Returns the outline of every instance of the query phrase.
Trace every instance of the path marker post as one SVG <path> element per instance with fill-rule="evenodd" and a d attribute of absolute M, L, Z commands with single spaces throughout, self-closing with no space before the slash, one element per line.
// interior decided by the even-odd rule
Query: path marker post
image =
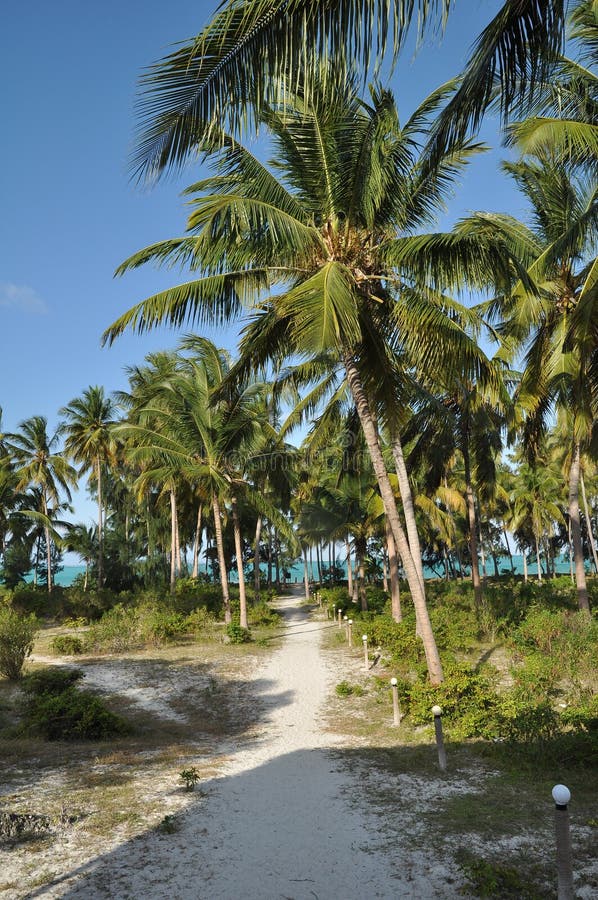
<path fill-rule="evenodd" d="M 353 620 L 349 618 L 348 623 L 348 639 L 349 647 L 352 647 L 352 632 Z"/>
<path fill-rule="evenodd" d="M 569 789 L 565 785 L 557 784 L 552 790 L 552 796 L 555 803 L 555 826 L 558 887 L 557 892 L 558 900 L 573 900 L 574 896 L 573 883 L 571 840 L 568 806 L 571 796 Z"/>
<path fill-rule="evenodd" d="M 333 617 L 332 615 L 333 621 L 336 621 L 336 603 L 333 608 Z M 327 609 L 328 611 L 328 606 Z"/>
<path fill-rule="evenodd" d="M 364 651 L 364 668 L 366 672 L 369 671 L 368 645 L 368 639 L 367 634 L 362 635 L 362 639 Z"/>
<path fill-rule="evenodd" d="M 435 705 L 432 710 L 434 717 L 435 732 L 438 755 L 439 768 L 443 771 L 445 771 L 447 766 L 446 753 L 444 742 L 442 723 L 442 710 L 440 706 Z"/>
<path fill-rule="evenodd" d="M 342 626 L 342 610 L 340 607 L 338 610 L 338 628 L 340 629 Z"/>
<path fill-rule="evenodd" d="M 393 726 L 400 726 L 400 711 L 398 693 L 398 686 L 397 677 L 391 678 L 391 682 L 393 705 Z"/>

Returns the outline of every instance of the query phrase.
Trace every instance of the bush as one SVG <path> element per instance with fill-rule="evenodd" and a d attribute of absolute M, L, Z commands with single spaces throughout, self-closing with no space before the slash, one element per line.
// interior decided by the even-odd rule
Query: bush
<path fill-rule="evenodd" d="M 59 655 L 79 655 L 83 653 L 83 643 L 80 638 L 70 635 L 57 635 L 52 640 L 50 645 L 53 652 Z"/>
<path fill-rule="evenodd" d="M 106 652 L 117 653 L 145 646 L 159 646 L 174 641 L 189 631 L 185 616 L 171 610 L 149 605 L 143 605 L 137 608 L 125 607 L 120 603 L 103 615 L 101 619 L 90 627 L 83 640 L 84 649 L 96 652 Z"/>
<path fill-rule="evenodd" d="M 32 695 L 27 706 L 26 729 L 50 741 L 102 740 L 127 733 L 129 729 L 125 721 L 107 709 L 98 697 L 88 691 L 80 691 L 73 686 L 57 694 L 44 693 L 39 695 Z"/>
<path fill-rule="evenodd" d="M 278 612 L 263 602 L 249 608 L 248 613 L 249 619 L 252 625 L 258 627 L 278 626 L 281 622 L 281 616 Z"/>
<path fill-rule="evenodd" d="M 437 704 L 443 709 L 443 721 L 450 736 L 457 739 L 479 736 L 491 738 L 497 735 L 497 715 L 499 700 L 491 680 L 485 673 L 478 672 L 464 665 L 446 666 L 444 682 L 438 686 L 433 686 L 427 681 L 420 680 L 413 684 L 407 699 L 410 715 L 414 725 L 431 724 L 432 718 L 431 708 Z"/>
<path fill-rule="evenodd" d="M 0 609 L 0 673 L 11 680 L 20 680 L 25 659 L 30 655 L 39 623 L 34 615 L 22 616 L 15 609 L 5 606 Z"/>
<path fill-rule="evenodd" d="M 213 614 L 209 610 L 204 607 L 198 607 L 187 616 L 186 623 L 186 630 L 196 635 L 209 636 L 213 633 L 215 625 L 215 619 Z"/>
<path fill-rule="evenodd" d="M 24 679 L 24 688 L 28 696 L 23 730 L 27 733 L 33 733 L 51 741 L 58 740 L 72 741 L 105 739 L 127 733 L 129 728 L 125 720 L 108 710 L 97 696 L 89 691 L 80 691 L 76 686 L 84 674 L 82 670 L 58 667 L 51 667 L 33 672 Z"/>
<path fill-rule="evenodd" d="M 345 680 L 336 685 L 335 690 L 338 696 L 345 697 L 353 695 L 356 696 L 361 696 L 365 693 L 363 689 L 360 685 L 354 684 L 350 684 Z"/>
<path fill-rule="evenodd" d="M 235 644 L 239 644 L 251 642 L 252 639 L 250 631 L 235 623 L 230 623 L 226 629 L 226 633 L 231 643 Z"/>

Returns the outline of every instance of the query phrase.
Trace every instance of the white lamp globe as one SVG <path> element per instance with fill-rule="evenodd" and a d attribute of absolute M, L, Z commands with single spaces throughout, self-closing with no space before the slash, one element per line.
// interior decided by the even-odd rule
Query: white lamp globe
<path fill-rule="evenodd" d="M 569 802 L 571 798 L 571 794 L 569 790 L 564 784 L 556 784 L 552 790 L 552 796 L 556 805 L 561 806 L 566 806 Z"/>

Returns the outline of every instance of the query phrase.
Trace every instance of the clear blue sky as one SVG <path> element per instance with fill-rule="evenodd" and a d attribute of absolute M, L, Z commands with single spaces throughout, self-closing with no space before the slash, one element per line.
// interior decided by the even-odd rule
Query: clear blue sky
<path fill-rule="evenodd" d="M 107 391 L 127 387 L 123 367 L 141 362 L 148 351 L 174 346 L 179 335 L 165 329 L 142 337 L 125 335 L 110 349 L 100 347 L 101 332 L 121 313 L 142 298 L 174 282 L 178 273 L 146 268 L 114 280 L 114 268 L 131 253 L 156 240 L 182 234 L 186 217 L 179 191 L 198 177 L 193 168 L 147 192 L 128 182 L 127 159 L 133 136 L 135 84 L 143 68 L 168 52 L 170 45 L 193 36 L 210 16 L 216 2 L 180 0 L 106 0 L 102 3 L 34 0 L 5 7 L 0 38 L 0 71 L 2 124 L 0 182 L 0 275 L 1 381 L 0 404 L 4 411 L 4 429 L 13 431 L 23 419 L 42 413 L 54 428 L 59 408 L 92 384 L 103 384 Z M 444 39 L 430 37 L 415 58 L 406 52 L 393 77 L 392 84 L 404 116 L 431 90 L 461 69 L 473 41 L 501 4 L 492 0 L 458 0 Z M 499 149 L 473 163 L 450 208 L 448 222 L 472 209 L 495 209 L 521 215 L 521 204 L 510 186 L 498 172 L 497 164 L 504 152 Z M 95 509 L 82 493 L 76 499 L 76 520 L 95 518 Z M 231 349 L 236 345 L 237 327 L 214 338 Z M 496 125 L 488 121 L 483 138 L 497 146 Z"/>

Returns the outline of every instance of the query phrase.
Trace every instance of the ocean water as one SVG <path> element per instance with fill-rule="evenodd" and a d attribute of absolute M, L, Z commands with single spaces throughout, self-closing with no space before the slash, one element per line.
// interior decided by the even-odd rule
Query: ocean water
<path fill-rule="evenodd" d="M 85 573 L 85 566 L 65 566 L 57 575 L 55 580 L 58 585 L 67 586 L 71 585 L 77 576 Z M 290 574 L 290 583 L 303 582 L 303 562 L 297 562 L 287 570 Z M 567 557 L 561 556 L 556 559 L 556 571 L 560 574 L 569 574 L 569 561 Z M 511 573 L 510 562 L 508 556 L 498 557 L 499 574 L 507 575 Z M 425 566 L 424 573 L 426 579 L 435 579 L 444 577 L 444 569 L 440 566 L 436 570 Z M 516 574 L 523 575 L 523 556 L 514 554 L 513 561 Z M 528 561 L 528 575 L 532 577 L 537 575 L 537 567 L 535 561 Z M 486 573 L 491 579 L 494 575 L 494 566 L 491 558 L 486 565 Z M 337 558 L 335 564 L 346 573 L 347 569 L 346 563 Z M 317 567 L 314 561 L 311 573 L 311 580 L 317 580 Z M 231 582 L 237 581 L 236 570 L 230 573 Z M 261 567 L 263 574 L 267 575 L 267 568 L 263 563 Z M 27 579 L 30 583 L 33 579 L 31 572 Z"/>

